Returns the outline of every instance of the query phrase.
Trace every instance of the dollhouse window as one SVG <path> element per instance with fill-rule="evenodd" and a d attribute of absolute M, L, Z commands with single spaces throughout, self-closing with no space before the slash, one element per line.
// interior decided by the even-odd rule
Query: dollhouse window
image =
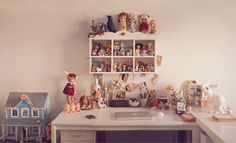
<path fill-rule="evenodd" d="M 11 112 L 11 117 L 18 117 L 18 109 L 12 109 Z"/>
<path fill-rule="evenodd" d="M 32 117 L 39 117 L 39 110 L 37 109 L 32 109 Z"/>
<path fill-rule="evenodd" d="M 32 132 L 36 134 L 39 133 L 39 127 L 37 126 L 33 126 L 32 128 Z"/>
<path fill-rule="evenodd" d="M 29 109 L 27 108 L 22 108 L 21 111 L 21 116 L 24 117 L 29 117 Z"/>

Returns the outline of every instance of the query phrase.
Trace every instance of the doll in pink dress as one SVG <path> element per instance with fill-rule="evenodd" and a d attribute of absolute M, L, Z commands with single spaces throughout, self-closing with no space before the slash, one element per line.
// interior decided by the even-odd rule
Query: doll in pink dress
<path fill-rule="evenodd" d="M 75 86 L 77 75 L 73 73 L 64 72 L 67 74 L 67 78 L 68 82 L 65 87 L 63 91 L 63 93 L 67 95 L 67 104 L 71 105 L 75 99 L 75 93 L 76 95 Z"/>

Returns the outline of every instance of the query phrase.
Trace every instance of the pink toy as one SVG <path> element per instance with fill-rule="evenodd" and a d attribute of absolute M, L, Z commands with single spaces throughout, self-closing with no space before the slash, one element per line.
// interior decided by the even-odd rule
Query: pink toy
<path fill-rule="evenodd" d="M 140 32 L 147 33 L 149 29 L 149 22 L 150 16 L 146 14 L 142 14 L 140 15 L 139 16 L 139 23 L 140 21 L 139 30 Z"/>

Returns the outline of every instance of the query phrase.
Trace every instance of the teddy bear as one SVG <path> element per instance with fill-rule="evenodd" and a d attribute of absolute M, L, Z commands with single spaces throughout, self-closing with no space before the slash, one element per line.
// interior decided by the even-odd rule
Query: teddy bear
<path fill-rule="evenodd" d="M 149 30 L 149 22 L 150 16 L 146 14 L 142 14 L 140 15 L 139 16 L 139 23 L 140 21 L 139 30 L 140 32 L 147 33 Z"/>

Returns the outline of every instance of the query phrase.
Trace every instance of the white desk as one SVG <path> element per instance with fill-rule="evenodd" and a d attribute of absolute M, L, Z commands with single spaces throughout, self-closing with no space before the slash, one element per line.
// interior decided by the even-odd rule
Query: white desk
<path fill-rule="evenodd" d="M 211 115 L 207 113 L 193 112 L 193 113 L 197 118 L 197 120 L 196 121 L 200 128 L 210 137 L 213 142 L 218 143 L 236 143 L 236 122 L 216 122 L 216 121 L 212 119 Z"/>
<path fill-rule="evenodd" d="M 165 113 L 164 117 L 155 116 L 153 120 L 116 120 L 114 117 L 114 112 L 123 111 L 140 111 L 149 110 L 144 108 L 106 108 L 104 109 L 99 109 L 84 111 L 77 113 L 60 113 L 56 119 L 51 123 L 52 129 L 52 143 L 56 143 L 57 131 L 61 131 L 66 134 L 69 133 L 66 131 L 82 131 L 82 134 L 87 132 L 92 139 L 89 140 L 89 142 L 95 142 L 95 136 L 96 131 L 126 131 L 124 130 L 131 131 L 136 131 L 140 130 L 141 131 L 147 131 L 170 130 L 188 130 L 192 131 L 192 143 L 199 143 L 200 129 L 196 123 L 189 123 L 183 122 L 177 115 L 172 112 L 163 112 Z M 89 114 L 96 115 L 96 119 L 92 120 L 88 119 L 84 116 Z M 160 110 L 154 109 L 156 110 L 150 110 L 151 112 L 152 114 L 156 114 Z M 81 134 L 76 136 L 80 137 Z"/>

